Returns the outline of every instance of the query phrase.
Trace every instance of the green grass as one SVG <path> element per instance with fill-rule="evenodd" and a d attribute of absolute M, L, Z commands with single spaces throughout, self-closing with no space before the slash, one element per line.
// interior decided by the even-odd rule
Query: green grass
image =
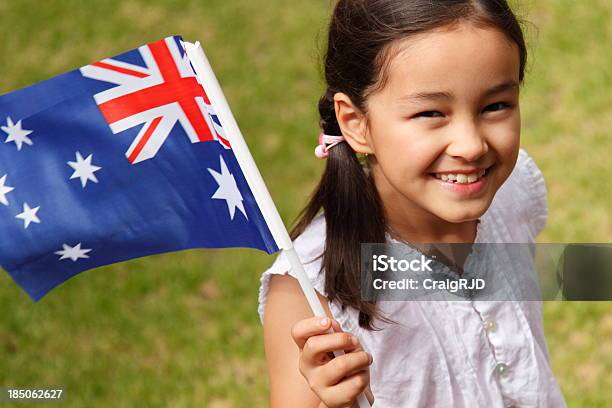
<path fill-rule="evenodd" d="M 267 385 L 261 328 L 256 311 L 259 275 L 274 259 L 251 249 L 185 251 L 141 259 L 84 273 L 58 288 L 36 305 L 4 273 L 0 274 L 0 387 L 65 386 L 68 392 L 62 406 L 78 407 L 205 406 L 214 408 L 267 406 Z M 0 94 L 174 33 L 188 40 L 201 40 L 286 225 L 290 224 L 320 175 L 323 164 L 312 155 L 318 129 L 316 101 L 322 89 L 318 59 L 320 41 L 331 5 L 327 0 L 297 2 L 292 0 L 107 1 L 101 2 L 64 1 L 43 2 L 11 0 L 0 3 L 1 74 Z M 611 4 L 606 1 L 542 0 L 522 3 L 521 12 L 539 28 L 529 30 L 530 66 L 522 97 L 523 143 L 545 174 L 549 191 L 550 218 L 541 242 L 612 242 L 609 171 L 612 80 L 609 65 Z M 612 398 L 612 315 L 610 303 L 545 303 L 545 328 L 554 370 L 570 407 L 605 407 Z"/>

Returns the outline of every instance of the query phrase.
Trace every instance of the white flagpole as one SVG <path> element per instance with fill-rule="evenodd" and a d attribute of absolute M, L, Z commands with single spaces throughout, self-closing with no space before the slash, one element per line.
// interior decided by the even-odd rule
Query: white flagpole
<path fill-rule="evenodd" d="M 199 81 L 204 88 L 225 131 L 225 136 L 229 140 L 233 152 L 241 167 L 246 180 L 261 210 L 262 214 L 275 241 L 287 258 L 312 311 L 315 316 L 326 316 L 324 309 L 312 285 L 294 248 L 290 237 L 244 139 L 213 70 L 199 42 L 194 43 L 184 42 L 185 50 Z M 358 397 L 359 408 L 367 408 L 372 407 L 363 392 Z M 344 355 L 343 351 L 333 353 L 337 356 Z"/>

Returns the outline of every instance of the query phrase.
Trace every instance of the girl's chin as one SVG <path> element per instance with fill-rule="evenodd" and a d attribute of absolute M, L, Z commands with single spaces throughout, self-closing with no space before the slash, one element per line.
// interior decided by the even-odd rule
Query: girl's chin
<path fill-rule="evenodd" d="M 450 223 L 456 224 L 460 224 L 475 221 L 479 219 L 484 213 L 483 211 L 483 213 L 477 216 L 447 216 L 444 214 L 440 214 L 440 218 L 441 218 Z"/>
<path fill-rule="evenodd" d="M 478 202 L 464 203 L 458 203 L 445 205 L 438 213 L 439 217 L 449 222 L 456 223 L 462 223 L 476 220 L 483 216 L 489 207 L 490 203 L 486 201 L 479 201 Z"/>
<path fill-rule="evenodd" d="M 477 220 L 483 216 L 491 205 L 492 199 L 486 193 L 480 197 L 468 200 L 463 200 L 459 201 L 455 200 L 448 200 L 441 199 L 437 201 L 436 210 L 434 213 L 438 215 L 438 217 L 452 223 L 460 223 Z"/>

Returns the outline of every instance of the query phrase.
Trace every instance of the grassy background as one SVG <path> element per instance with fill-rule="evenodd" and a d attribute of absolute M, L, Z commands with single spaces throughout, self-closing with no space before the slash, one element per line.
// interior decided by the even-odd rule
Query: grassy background
<path fill-rule="evenodd" d="M 107 267 L 75 277 L 35 305 L 4 273 L 0 273 L 0 387 L 66 386 L 67 396 L 62 405 L 73 407 L 120 407 L 153 406 L 262 407 L 267 405 L 267 380 L 261 329 L 256 311 L 259 275 L 274 258 L 248 249 L 212 249 L 156 256 Z M 47 2 L 9 0 L 0 2 L 0 94 L 172 34 L 182 34 L 186 40 L 201 40 L 286 225 L 291 223 L 320 175 L 322 164 L 311 155 L 317 132 L 316 100 L 323 88 L 318 60 L 330 7 L 329 0 L 284 0 L 114 1 L 86 2 L 70 0 Z M 549 190 L 550 219 L 540 240 L 544 242 L 612 242 L 609 171 L 612 79 L 608 54 L 612 43 L 612 3 L 604 0 L 540 0 L 518 3 L 517 11 L 534 24 L 527 31 L 531 53 L 527 81 L 522 95 L 523 143 L 545 173 Z M 554 370 L 570 407 L 607 407 L 612 399 L 612 310 L 608 302 L 545 303 L 545 326 Z"/>

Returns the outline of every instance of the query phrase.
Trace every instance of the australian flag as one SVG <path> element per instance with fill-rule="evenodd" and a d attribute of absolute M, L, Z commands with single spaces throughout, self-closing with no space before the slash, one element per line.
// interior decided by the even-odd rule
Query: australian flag
<path fill-rule="evenodd" d="M 80 272 L 100 266 L 158 253 L 194 248 L 250 247 L 272 253 L 279 250 L 232 150 L 230 142 L 186 54 L 181 37 L 173 36 L 66 73 L 0 97 L 0 264 L 35 301 L 55 287 Z"/>

